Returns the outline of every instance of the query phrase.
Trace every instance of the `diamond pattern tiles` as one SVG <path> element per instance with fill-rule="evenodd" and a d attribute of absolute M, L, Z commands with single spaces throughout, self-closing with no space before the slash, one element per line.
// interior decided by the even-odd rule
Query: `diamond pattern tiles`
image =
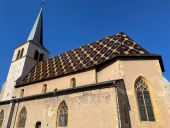
<path fill-rule="evenodd" d="M 30 73 L 23 80 L 19 85 L 28 84 L 48 79 L 77 71 L 84 69 L 85 69 L 101 64 L 101 63 L 113 58 L 117 55 L 122 55 L 129 54 L 127 55 L 138 54 L 148 54 L 148 52 L 129 38 L 126 34 L 122 33 L 118 33 L 118 34 L 104 38 L 104 39 L 86 45 L 61 54 L 60 55 L 50 59 L 42 61 L 36 65 Z"/>

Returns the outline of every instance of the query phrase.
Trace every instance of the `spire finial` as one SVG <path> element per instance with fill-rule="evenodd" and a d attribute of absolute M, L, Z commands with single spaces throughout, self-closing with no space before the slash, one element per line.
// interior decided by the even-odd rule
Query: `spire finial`
<path fill-rule="evenodd" d="M 41 8 L 43 8 L 45 3 L 45 0 L 42 0 L 41 3 Z"/>

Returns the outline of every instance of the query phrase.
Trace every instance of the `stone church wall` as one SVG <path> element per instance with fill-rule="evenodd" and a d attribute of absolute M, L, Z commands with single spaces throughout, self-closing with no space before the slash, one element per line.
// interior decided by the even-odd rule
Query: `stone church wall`
<path fill-rule="evenodd" d="M 3 109 L 4 113 L 4 119 L 2 124 L 2 128 L 6 128 L 6 127 L 8 123 L 8 119 L 11 106 L 10 104 L 3 104 L 5 105 L 0 105 L 0 113 Z"/>
<path fill-rule="evenodd" d="M 41 121 L 42 125 L 42 128 L 56 128 L 57 116 L 57 110 L 59 106 L 60 103 L 64 100 L 66 103 L 68 107 L 68 127 L 66 128 L 111 128 L 115 127 L 116 128 L 118 125 L 116 99 L 115 88 L 104 88 L 106 89 L 101 89 L 82 92 L 65 95 L 56 97 L 28 101 L 19 103 L 18 112 L 24 107 L 26 107 L 27 113 L 27 115 L 26 128 L 34 128 L 36 123 L 36 122 Z M 15 125 L 13 121 L 14 128 L 16 128 L 17 120 L 16 120 Z M 17 113 L 17 117 L 16 119 L 18 119 L 18 115 Z M 12 125 L 11 128 L 13 128 Z"/>
<path fill-rule="evenodd" d="M 117 79 L 122 79 L 124 80 L 127 91 L 131 109 L 130 113 L 130 117 L 132 122 L 132 127 L 145 128 L 143 127 L 156 128 L 166 128 L 170 126 L 170 124 L 169 120 L 170 116 L 168 108 L 169 103 L 166 101 L 170 101 L 167 97 L 168 94 L 164 92 L 168 89 L 163 87 L 163 78 L 162 73 L 159 62 L 158 60 L 120 60 L 116 62 L 107 66 L 101 70 L 97 73 L 97 81 L 101 81 L 99 82 Z M 138 108 L 135 94 L 134 85 L 135 81 L 139 76 L 143 76 L 144 77 L 148 80 L 148 84 L 150 91 L 154 109 L 154 112 L 156 117 L 156 121 L 154 122 L 141 122 L 139 116 Z"/>
<path fill-rule="evenodd" d="M 135 60 L 133 61 L 121 61 L 122 69 L 122 75 L 124 80 L 128 95 L 130 103 L 131 109 L 134 109 L 130 112 L 131 120 L 133 120 L 132 127 L 138 127 L 140 126 L 141 128 L 146 127 L 149 125 L 149 127 L 153 127 L 155 128 L 160 127 L 158 128 L 162 127 L 166 128 L 169 122 L 169 119 L 166 117 L 170 117 L 170 115 L 168 115 L 168 112 L 166 107 L 165 96 L 163 93 L 164 91 L 161 83 L 163 79 L 162 74 L 158 60 L 138 60 L 140 61 Z M 139 76 L 141 76 L 145 77 L 148 81 L 148 85 L 150 93 L 153 106 L 156 120 L 155 122 L 140 122 L 137 104 L 135 95 L 134 84 L 136 80 Z"/>

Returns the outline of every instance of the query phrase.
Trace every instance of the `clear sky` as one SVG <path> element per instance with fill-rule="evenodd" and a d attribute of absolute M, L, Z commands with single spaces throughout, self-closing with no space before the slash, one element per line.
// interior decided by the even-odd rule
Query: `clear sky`
<path fill-rule="evenodd" d="M 124 32 L 129 35 L 132 39 L 141 45 L 146 49 L 152 53 L 160 54 L 163 58 L 165 69 L 166 70 L 164 74 L 169 81 L 170 79 L 170 0 L 46 0 L 44 11 L 44 43 L 51 53 L 51 57 L 57 55 L 61 53 L 88 43 L 119 32 Z M 6 78 L 9 68 L 14 49 L 18 45 L 26 41 L 40 8 L 41 0 L 0 0 L 0 69 L 0 85 L 2 85 Z"/>

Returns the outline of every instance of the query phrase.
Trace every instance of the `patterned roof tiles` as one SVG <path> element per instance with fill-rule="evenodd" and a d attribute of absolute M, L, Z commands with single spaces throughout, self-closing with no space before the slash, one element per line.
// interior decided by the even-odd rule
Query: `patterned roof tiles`
<path fill-rule="evenodd" d="M 18 85 L 23 85 L 32 83 L 52 78 L 74 72 L 84 69 L 86 69 L 100 64 L 110 59 L 114 58 L 118 55 L 134 55 L 149 54 L 148 52 L 139 45 L 130 39 L 126 34 L 122 33 L 119 33 L 112 36 L 107 37 L 101 40 L 97 41 L 94 42 L 72 50 L 59 55 L 53 58 L 39 62 L 33 69 Z"/>

